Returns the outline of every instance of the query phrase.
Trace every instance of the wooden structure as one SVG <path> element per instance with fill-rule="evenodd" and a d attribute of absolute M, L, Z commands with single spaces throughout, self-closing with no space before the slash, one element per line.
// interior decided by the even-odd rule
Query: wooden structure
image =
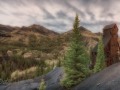
<path fill-rule="evenodd" d="M 105 62 L 106 60 L 106 65 L 109 66 L 117 62 L 119 62 L 119 56 L 120 48 L 118 38 L 118 28 L 116 24 L 109 24 L 111 25 L 106 25 L 103 29 L 103 38 L 104 50 L 106 59 Z M 93 68 L 95 64 L 96 60 L 97 52 L 98 45 L 96 45 L 92 51 L 91 53 L 92 59 L 91 68 Z"/>

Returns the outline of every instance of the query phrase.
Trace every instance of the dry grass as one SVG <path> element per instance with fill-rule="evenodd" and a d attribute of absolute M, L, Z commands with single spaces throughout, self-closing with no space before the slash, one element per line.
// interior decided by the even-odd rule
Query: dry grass
<path fill-rule="evenodd" d="M 38 67 L 31 67 L 31 68 L 24 70 L 23 71 L 19 70 L 14 71 L 11 75 L 11 81 L 14 81 L 20 79 L 18 78 L 23 78 L 27 76 L 25 75 L 30 75 L 35 76 L 36 68 Z"/>

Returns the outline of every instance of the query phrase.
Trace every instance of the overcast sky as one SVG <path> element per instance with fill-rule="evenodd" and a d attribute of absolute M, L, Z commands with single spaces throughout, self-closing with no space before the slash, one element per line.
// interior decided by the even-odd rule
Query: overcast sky
<path fill-rule="evenodd" d="M 10 25 L 15 26 L 27 26 L 33 24 L 37 24 L 42 25 L 46 27 L 55 31 L 62 32 L 64 32 L 72 28 L 73 21 L 76 13 L 78 13 L 80 18 L 81 24 L 83 26 L 89 29 L 94 32 L 96 32 L 101 31 L 104 26 L 104 25 L 108 24 L 112 22 L 116 22 L 118 25 L 119 27 L 120 23 L 120 0 L 0 0 L 0 24 Z"/>

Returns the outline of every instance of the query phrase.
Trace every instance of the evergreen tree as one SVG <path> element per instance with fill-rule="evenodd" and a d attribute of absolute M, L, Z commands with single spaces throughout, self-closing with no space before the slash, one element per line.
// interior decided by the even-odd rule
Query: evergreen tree
<path fill-rule="evenodd" d="M 46 87 L 44 79 L 42 79 L 40 85 L 39 90 L 46 90 Z"/>
<path fill-rule="evenodd" d="M 85 50 L 84 43 L 83 44 L 81 33 L 80 35 L 79 20 L 78 15 L 76 15 L 74 23 L 72 32 L 72 36 L 69 49 L 68 50 L 64 58 L 64 64 L 63 64 L 66 75 L 65 76 L 61 83 L 64 87 L 69 88 L 81 82 L 88 74 L 89 69 L 88 68 L 89 58 L 87 54 L 87 51 Z"/>
<path fill-rule="evenodd" d="M 105 68 L 106 64 L 105 66 L 105 60 L 104 47 L 103 42 L 101 37 L 98 44 L 97 54 L 95 67 L 94 65 L 94 71 L 95 73 L 100 71 Z"/>

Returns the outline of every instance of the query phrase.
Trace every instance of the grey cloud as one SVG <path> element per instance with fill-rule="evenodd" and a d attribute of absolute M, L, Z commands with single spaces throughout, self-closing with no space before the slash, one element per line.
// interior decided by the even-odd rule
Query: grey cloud
<path fill-rule="evenodd" d="M 20 5 L 18 6 L 22 5 L 25 5 L 25 1 L 27 0 L 0 0 L 1 4 L 11 4 L 9 5 L 15 6 Z"/>
<path fill-rule="evenodd" d="M 66 30 L 65 26 L 66 28 L 67 26 L 67 24 L 59 22 L 55 23 L 57 22 L 51 23 L 46 23 L 48 22 L 44 23 L 44 24 L 46 27 L 50 27 L 50 29 L 55 30 L 55 29 L 59 32 L 65 32 Z"/>
<path fill-rule="evenodd" d="M 114 15 L 115 14 L 109 13 L 106 15 L 112 18 Z"/>
<path fill-rule="evenodd" d="M 116 16 L 112 13 L 107 12 L 107 13 L 100 14 L 102 15 L 99 17 L 109 17 L 113 19 L 114 16 Z"/>
<path fill-rule="evenodd" d="M 11 13 L 15 16 L 21 16 L 25 15 L 25 14 L 17 12 L 15 12 Z"/>
<path fill-rule="evenodd" d="M 95 20 L 95 15 L 91 12 L 87 10 L 86 12 L 91 18 L 91 20 Z"/>
<path fill-rule="evenodd" d="M 55 17 L 48 11 L 44 8 L 41 7 L 41 8 L 45 14 L 44 20 L 45 19 L 55 19 Z"/>
<path fill-rule="evenodd" d="M 59 22 L 55 23 L 57 22 L 51 23 L 46 23 L 48 22 L 44 23 L 45 25 L 50 26 L 63 27 L 68 26 L 66 24 L 61 22 L 62 23 Z"/>
<path fill-rule="evenodd" d="M 3 15 L 9 15 L 6 13 L 2 10 L 0 10 L 0 14 Z"/>
<path fill-rule="evenodd" d="M 87 26 L 95 26 L 102 25 L 103 26 L 107 24 L 116 23 L 112 21 L 100 21 L 93 23 L 81 22 L 82 25 Z"/>
<path fill-rule="evenodd" d="M 0 22 L 1 24 L 4 23 L 8 24 L 13 25 L 9 22 L 11 22 L 16 25 L 26 25 L 36 23 L 34 24 L 39 24 L 49 27 L 47 28 L 51 28 L 57 31 L 69 29 L 72 27 L 73 20 L 76 12 L 80 15 L 81 23 L 81 25 L 88 27 L 94 31 L 97 27 L 100 29 L 105 25 L 113 22 L 115 16 L 120 16 L 119 7 L 116 6 L 117 3 L 120 3 L 120 1 L 118 0 L 75 0 L 70 2 L 70 0 L 0 0 Z M 38 11 L 31 11 L 32 7 L 38 9 Z M 120 23 L 120 21 L 118 21 L 120 18 L 118 19 L 115 20 L 119 25 Z M 18 8 L 22 8 L 23 10 L 20 11 L 16 9 Z M 107 20 L 106 17 L 111 18 L 110 20 Z M 49 9 L 49 7 L 51 7 L 54 9 Z M 77 2 L 76 6 L 75 3 L 75 2 Z M 113 8 L 116 8 L 114 11 Z M 13 18 L 14 20 L 14 21 L 12 20 Z M 3 23 L 3 20 L 5 21 Z M 4 20 L 5 17 L 6 19 Z M 116 14 L 117 11 L 117 15 Z M 21 19 L 22 17 L 22 21 Z M 52 7 L 53 6 L 55 7 Z M 34 13 L 31 13 L 32 12 Z M 13 17 L 10 17 L 11 16 Z"/>
<path fill-rule="evenodd" d="M 66 13 L 62 11 L 58 11 L 60 12 L 56 12 L 58 13 L 56 14 L 58 19 L 65 19 L 69 21 L 73 21 L 73 18 L 68 16 L 67 13 Z"/>
<path fill-rule="evenodd" d="M 64 0 L 65 1 L 65 5 L 68 6 L 68 9 L 72 9 L 72 10 L 76 12 L 74 13 L 81 13 L 79 14 L 83 17 L 86 15 L 78 8 L 80 7 L 76 7 L 72 5 L 68 2 Z"/>
<path fill-rule="evenodd" d="M 58 19 L 59 18 L 64 18 L 68 16 L 62 11 L 61 11 L 57 12 Z"/>

